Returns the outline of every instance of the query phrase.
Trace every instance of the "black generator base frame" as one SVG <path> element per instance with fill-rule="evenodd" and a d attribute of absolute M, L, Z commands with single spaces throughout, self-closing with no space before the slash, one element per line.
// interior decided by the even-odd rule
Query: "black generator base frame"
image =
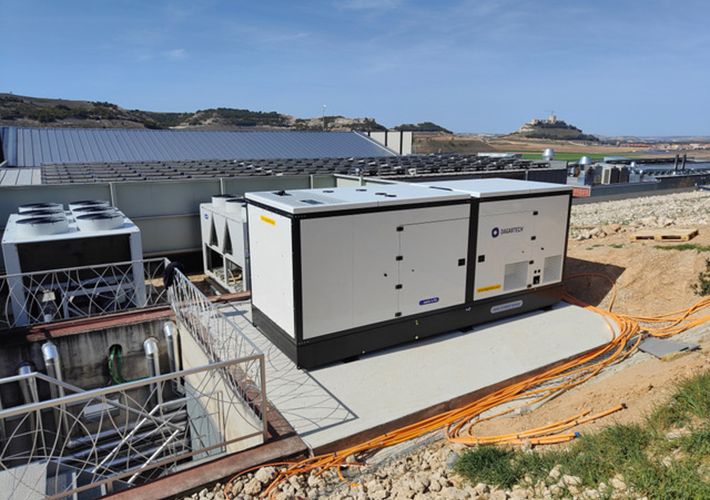
<path fill-rule="evenodd" d="M 346 360 L 379 350 L 420 340 L 444 333 L 455 331 L 552 306 L 561 300 L 564 291 L 562 283 L 548 287 L 536 289 L 532 292 L 523 292 L 439 310 L 428 314 L 409 316 L 350 330 L 334 333 L 308 340 L 293 338 L 256 307 L 252 305 L 252 323 L 300 368 L 309 370 L 336 362 Z"/>

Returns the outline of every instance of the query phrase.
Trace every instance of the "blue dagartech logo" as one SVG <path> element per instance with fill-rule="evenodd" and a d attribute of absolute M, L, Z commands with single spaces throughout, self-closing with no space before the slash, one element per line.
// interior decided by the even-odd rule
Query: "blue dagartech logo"
<path fill-rule="evenodd" d="M 494 227 L 491 232 L 491 236 L 494 238 L 498 237 L 500 233 L 500 231 L 498 227 Z"/>

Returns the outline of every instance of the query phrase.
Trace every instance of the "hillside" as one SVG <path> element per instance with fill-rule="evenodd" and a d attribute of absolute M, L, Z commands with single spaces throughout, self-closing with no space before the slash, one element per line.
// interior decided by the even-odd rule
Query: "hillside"
<path fill-rule="evenodd" d="M 199 129 L 214 130 L 323 130 L 324 120 L 327 131 L 348 131 L 352 130 L 367 131 L 387 130 L 371 118 L 348 118 L 340 116 L 331 116 L 303 119 L 275 112 L 252 111 L 243 109 L 219 108 L 180 113 L 172 112 L 154 112 L 138 110 L 128 110 L 107 102 L 78 101 L 29 97 L 10 94 L 0 94 L 0 126 L 52 127 L 79 128 Z"/>
<path fill-rule="evenodd" d="M 414 134 L 413 143 L 414 151 L 418 154 L 435 154 L 439 153 L 466 154 L 477 154 L 483 152 L 496 152 L 500 151 L 487 142 L 474 137 L 459 137 L 446 133 L 438 134 Z"/>
<path fill-rule="evenodd" d="M 580 129 L 561 120 L 557 120 L 556 116 L 552 115 L 549 119 L 534 119 L 520 127 L 518 130 L 510 135 L 527 138 L 538 139 L 561 140 L 569 140 L 591 142 L 599 142 L 598 138 L 592 135 L 583 133 Z"/>

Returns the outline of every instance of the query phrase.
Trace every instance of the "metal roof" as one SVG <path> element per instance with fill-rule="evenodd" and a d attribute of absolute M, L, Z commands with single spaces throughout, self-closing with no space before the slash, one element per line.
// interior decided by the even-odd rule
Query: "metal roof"
<path fill-rule="evenodd" d="M 394 152 L 363 134 L 356 132 L 253 131 L 152 130 L 118 129 L 81 129 L 0 127 L 0 138 L 4 158 L 10 167 L 37 167 L 47 163 L 145 162 L 150 161 L 207 160 L 212 159 L 354 157 L 384 157 L 395 156 Z"/>
<path fill-rule="evenodd" d="M 41 168 L 0 168 L 0 186 L 13 186 L 36 185 L 42 184 L 42 172 Z"/>

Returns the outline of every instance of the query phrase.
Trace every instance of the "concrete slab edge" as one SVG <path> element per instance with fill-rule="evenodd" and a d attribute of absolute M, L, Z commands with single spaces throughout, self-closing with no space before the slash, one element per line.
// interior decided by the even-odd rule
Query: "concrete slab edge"
<path fill-rule="evenodd" d="M 144 500 L 158 500 L 180 496 L 188 496 L 194 491 L 198 491 L 207 485 L 219 482 L 224 484 L 234 476 L 246 470 L 260 465 L 292 458 L 305 458 L 308 454 L 307 448 L 301 439 L 296 436 L 278 440 L 204 464 L 158 479 L 149 483 L 103 497 L 112 500 L 131 500 L 137 498 Z"/>
<path fill-rule="evenodd" d="M 341 451 L 387 433 L 441 414 L 448 411 L 461 408 L 501 389 L 560 366 L 572 360 L 592 352 L 600 347 L 596 347 L 585 351 L 523 374 L 505 380 L 487 387 L 459 396 L 448 401 L 425 408 L 419 411 L 389 422 L 318 447 L 313 449 L 313 455 L 319 455 Z"/>

